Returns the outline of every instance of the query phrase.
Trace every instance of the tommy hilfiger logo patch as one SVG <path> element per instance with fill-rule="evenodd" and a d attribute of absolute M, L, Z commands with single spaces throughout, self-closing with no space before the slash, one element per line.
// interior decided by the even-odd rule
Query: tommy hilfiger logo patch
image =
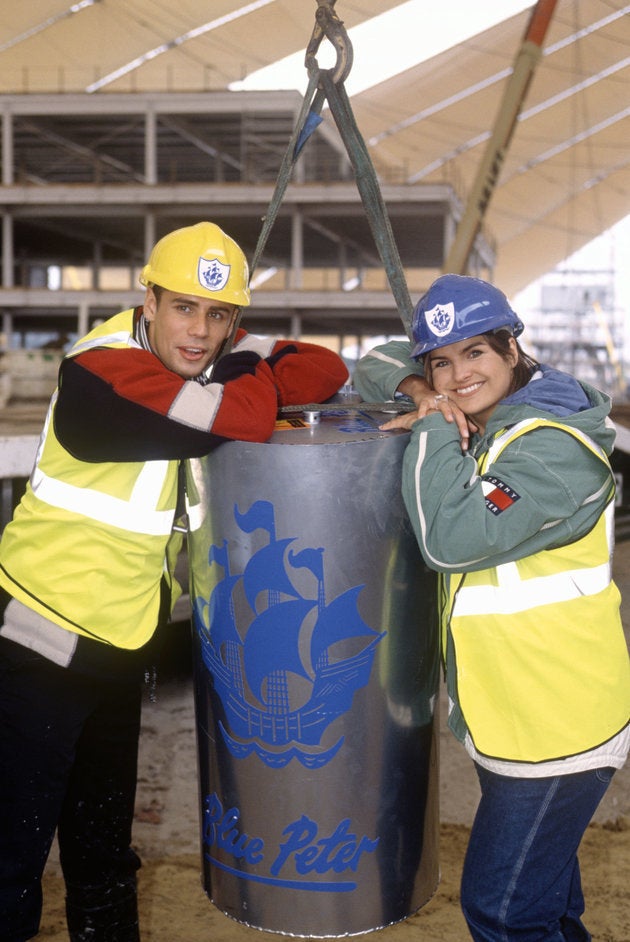
<path fill-rule="evenodd" d="M 484 495 L 487 509 L 493 514 L 498 515 L 520 499 L 520 495 L 502 481 L 494 476 L 490 475 L 485 475 L 482 479 L 482 488 Z"/>

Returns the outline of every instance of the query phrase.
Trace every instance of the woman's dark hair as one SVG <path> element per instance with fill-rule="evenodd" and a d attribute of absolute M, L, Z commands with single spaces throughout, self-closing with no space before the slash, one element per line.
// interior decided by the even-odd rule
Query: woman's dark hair
<path fill-rule="evenodd" d="M 508 329 L 497 329 L 499 330 L 481 334 L 486 340 L 491 349 L 505 360 L 509 358 L 511 354 L 510 340 L 514 339 L 518 355 L 518 359 L 513 371 L 512 382 L 508 394 L 512 394 L 527 384 L 531 378 L 532 374 L 539 365 L 537 361 L 523 350 L 518 342 Z M 433 387 L 430 359 L 430 354 L 424 356 L 425 379 Z"/>
<path fill-rule="evenodd" d="M 508 395 L 527 385 L 533 373 L 538 368 L 539 363 L 522 349 L 518 341 L 514 338 L 518 355 L 517 363 L 514 368 L 512 382 Z M 512 337 L 511 331 L 500 329 L 495 332 L 490 332 L 483 335 L 492 349 L 504 359 L 508 358 L 511 351 L 509 342 Z"/>

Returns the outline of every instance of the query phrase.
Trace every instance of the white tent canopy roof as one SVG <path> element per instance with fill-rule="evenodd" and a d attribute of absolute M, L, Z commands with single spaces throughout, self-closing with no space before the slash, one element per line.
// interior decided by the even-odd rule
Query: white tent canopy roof
<path fill-rule="evenodd" d="M 544 46 L 544 54 L 530 88 L 485 221 L 497 245 L 496 280 L 513 294 L 630 213 L 630 15 L 630 5 L 617 0 L 559 0 Z M 155 0 L 32 0 L 6 6 L 0 27 L 0 96 L 64 91 L 105 95 L 110 92 L 223 90 L 252 71 L 306 47 L 314 24 L 315 0 L 181 0 L 176 6 Z M 528 10 L 352 98 L 357 122 L 384 181 L 413 184 L 451 182 L 465 201 L 495 119 L 504 88 L 530 14 Z M 398 5 L 396 0 L 338 0 L 335 9 L 348 28 Z M 396 35 L 383 37 L 389 51 L 395 49 Z M 448 2 L 435 10 L 448 16 Z"/>

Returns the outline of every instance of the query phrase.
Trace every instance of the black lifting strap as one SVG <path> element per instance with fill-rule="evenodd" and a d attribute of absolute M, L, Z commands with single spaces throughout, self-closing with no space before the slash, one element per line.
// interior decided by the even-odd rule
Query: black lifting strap
<path fill-rule="evenodd" d="M 366 215 L 406 333 L 411 338 L 413 308 L 397 247 L 376 174 L 364 140 L 358 128 L 343 84 L 352 65 L 352 45 L 342 22 L 333 9 L 336 0 L 318 0 L 315 27 L 306 52 L 305 63 L 309 76 L 308 86 L 278 176 L 273 196 L 265 216 L 252 261 L 250 279 L 256 269 L 277 215 L 294 167 L 305 144 L 322 120 L 320 112 L 326 100 L 341 136 L 352 165 Z M 319 69 L 315 55 L 324 36 L 331 42 L 337 53 L 337 63 L 333 69 Z"/>
<path fill-rule="evenodd" d="M 329 103 L 330 109 L 343 140 L 354 169 L 356 181 L 375 242 L 389 282 L 407 336 L 411 338 L 413 308 L 394 235 L 373 165 L 363 138 L 357 126 L 348 96 L 342 83 L 334 83 L 329 73 L 322 72 L 321 83 Z"/>

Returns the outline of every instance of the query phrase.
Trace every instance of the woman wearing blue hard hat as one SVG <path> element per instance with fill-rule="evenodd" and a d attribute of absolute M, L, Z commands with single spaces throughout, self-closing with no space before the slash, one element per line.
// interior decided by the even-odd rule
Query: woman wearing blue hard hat
<path fill-rule="evenodd" d="M 482 279 L 446 274 L 435 281 L 414 310 L 413 342 L 393 342 L 377 348 L 360 361 L 353 380 L 364 399 L 377 400 L 403 393 L 412 397 L 418 409 L 386 424 L 384 429 L 412 429 L 402 468 L 404 500 L 427 565 L 443 574 L 443 651 L 449 698 L 449 725 L 475 763 L 481 786 L 481 799 L 471 833 L 462 880 L 462 908 L 473 938 L 479 942 L 585 942 L 592 938 L 581 921 L 584 907 L 577 853 L 581 838 L 613 775 L 625 763 L 630 743 L 630 663 L 619 612 L 620 595 L 611 577 L 614 481 L 608 460 L 615 434 L 606 421 L 611 401 L 603 393 L 524 354 L 517 340 L 524 327 L 503 293 Z"/>

